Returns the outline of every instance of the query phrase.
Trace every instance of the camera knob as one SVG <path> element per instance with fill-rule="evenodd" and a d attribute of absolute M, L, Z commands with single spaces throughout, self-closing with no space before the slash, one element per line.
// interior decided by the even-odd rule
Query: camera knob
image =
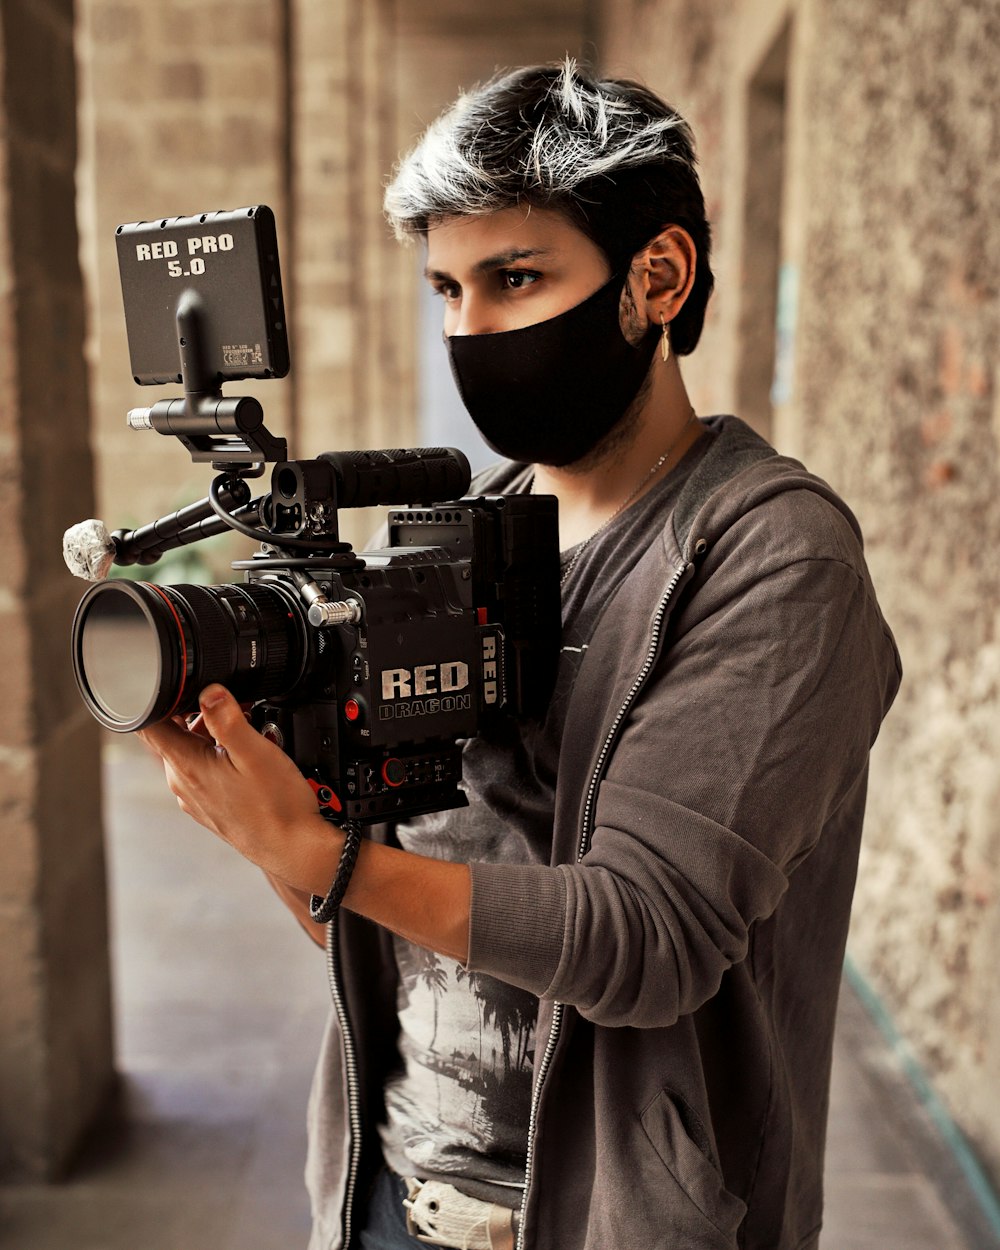
<path fill-rule="evenodd" d="M 152 417 L 152 410 L 150 407 L 130 409 L 126 415 L 126 423 L 129 428 L 137 430 L 148 430 L 153 428 Z"/>
<path fill-rule="evenodd" d="M 345 601 L 329 602 L 322 600 L 314 601 L 308 610 L 308 620 L 314 627 L 319 627 L 349 624 L 357 624 L 361 621 L 362 613 L 360 604 L 354 599 Z"/>
<path fill-rule="evenodd" d="M 406 779 L 406 766 L 399 758 L 391 757 L 384 762 L 382 769 L 382 778 L 389 786 L 394 788 L 403 784 Z"/>

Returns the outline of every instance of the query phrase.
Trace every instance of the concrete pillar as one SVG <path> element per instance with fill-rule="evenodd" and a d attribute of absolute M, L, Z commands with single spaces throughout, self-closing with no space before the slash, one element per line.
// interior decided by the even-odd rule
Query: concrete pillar
<path fill-rule="evenodd" d="M 69 661 L 69 624 L 81 588 L 63 568 L 60 538 L 65 527 L 94 511 L 86 371 L 83 359 L 84 309 L 74 205 L 76 145 L 72 0 L 5 0 L 0 11 L 0 547 L 0 635 L 4 644 L 0 675 L 0 1135 L 0 1176 L 56 1176 L 107 1097 L 113 1079 L 111 1008 L 97 728 L 76 694 Z"/>
<path fill-rule="evenodd" d="M 398 336 L 409 328 L 406 316 L 399 314 L 401 273 L 386 274 L 383 258 L 387 249 L 394 247 L 381 215 L 380 196 L 387 168 L 394 157 L 395 64 L 392 43 L 394 0 L 374 0 L 365 6 L 343 0 L 322 5 L 292 0 L 294 182 L 294 259 L 297 295 L 295 324 L 299 377 L 301 445 L 297 454 L 310 457 L 322 450 L 405 445 L 413 429 L 412 402 L 399 380 Z"/>

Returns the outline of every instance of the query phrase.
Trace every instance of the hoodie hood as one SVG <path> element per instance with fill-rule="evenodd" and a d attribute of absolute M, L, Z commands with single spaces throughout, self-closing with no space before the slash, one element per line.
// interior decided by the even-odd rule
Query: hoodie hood
<path fill-rule="evenodd" d="M 862 541 L 860 526 L 852 511 L 826 482 L 810 472 L 797 460 L 781 455 L 743 421 L 734 416 L 715 416 L 702 421 L 712 442 L 686 482 L 674 510 L 673 527 L 678 553 L 686 562 L 698 557 L 693 547 L 701 541 L 712 545 L 740 517 L 777 495 L 791 490 L 808 490 L 826 501 L 844 517 L 860 545 Z"/>

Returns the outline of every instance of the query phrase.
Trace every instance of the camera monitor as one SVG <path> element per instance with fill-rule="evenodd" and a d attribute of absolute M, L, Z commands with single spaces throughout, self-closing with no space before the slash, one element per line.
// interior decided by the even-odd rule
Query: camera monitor
<path fill-rule="evenodd" d="M 220 383 L 239 379 L 284 377 L 290 370 L 274 216 L 267 206 L 260 206 L 118 226 L 116 238 L 133 379 L 143 385 L 181 382 L 177 314 L 181 295 L 192 290 L 202 298 L 202 374 Z"/>

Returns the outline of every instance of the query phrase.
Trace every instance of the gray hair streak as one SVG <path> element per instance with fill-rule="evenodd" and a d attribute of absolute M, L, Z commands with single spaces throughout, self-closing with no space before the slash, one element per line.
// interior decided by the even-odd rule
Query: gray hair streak
<path fill-rule="evenodd" d="M 614 81 L 600 82 L 579 71 L 576 61 L 568 57 L 558 67 L 533 67 L 502 75 L 460 96 L 426 131 L 413 149 L 400 161 L 385 194 L 384 208 L 398 238 L 426 231 L 429 224 L 448 216 L 478 216 L 522 203 L 558 205 L 594 179 L 612 179 L 623 170 L 675 161 L 694 170 L 694 139 L 684 118 L 642 88 Z"/>

